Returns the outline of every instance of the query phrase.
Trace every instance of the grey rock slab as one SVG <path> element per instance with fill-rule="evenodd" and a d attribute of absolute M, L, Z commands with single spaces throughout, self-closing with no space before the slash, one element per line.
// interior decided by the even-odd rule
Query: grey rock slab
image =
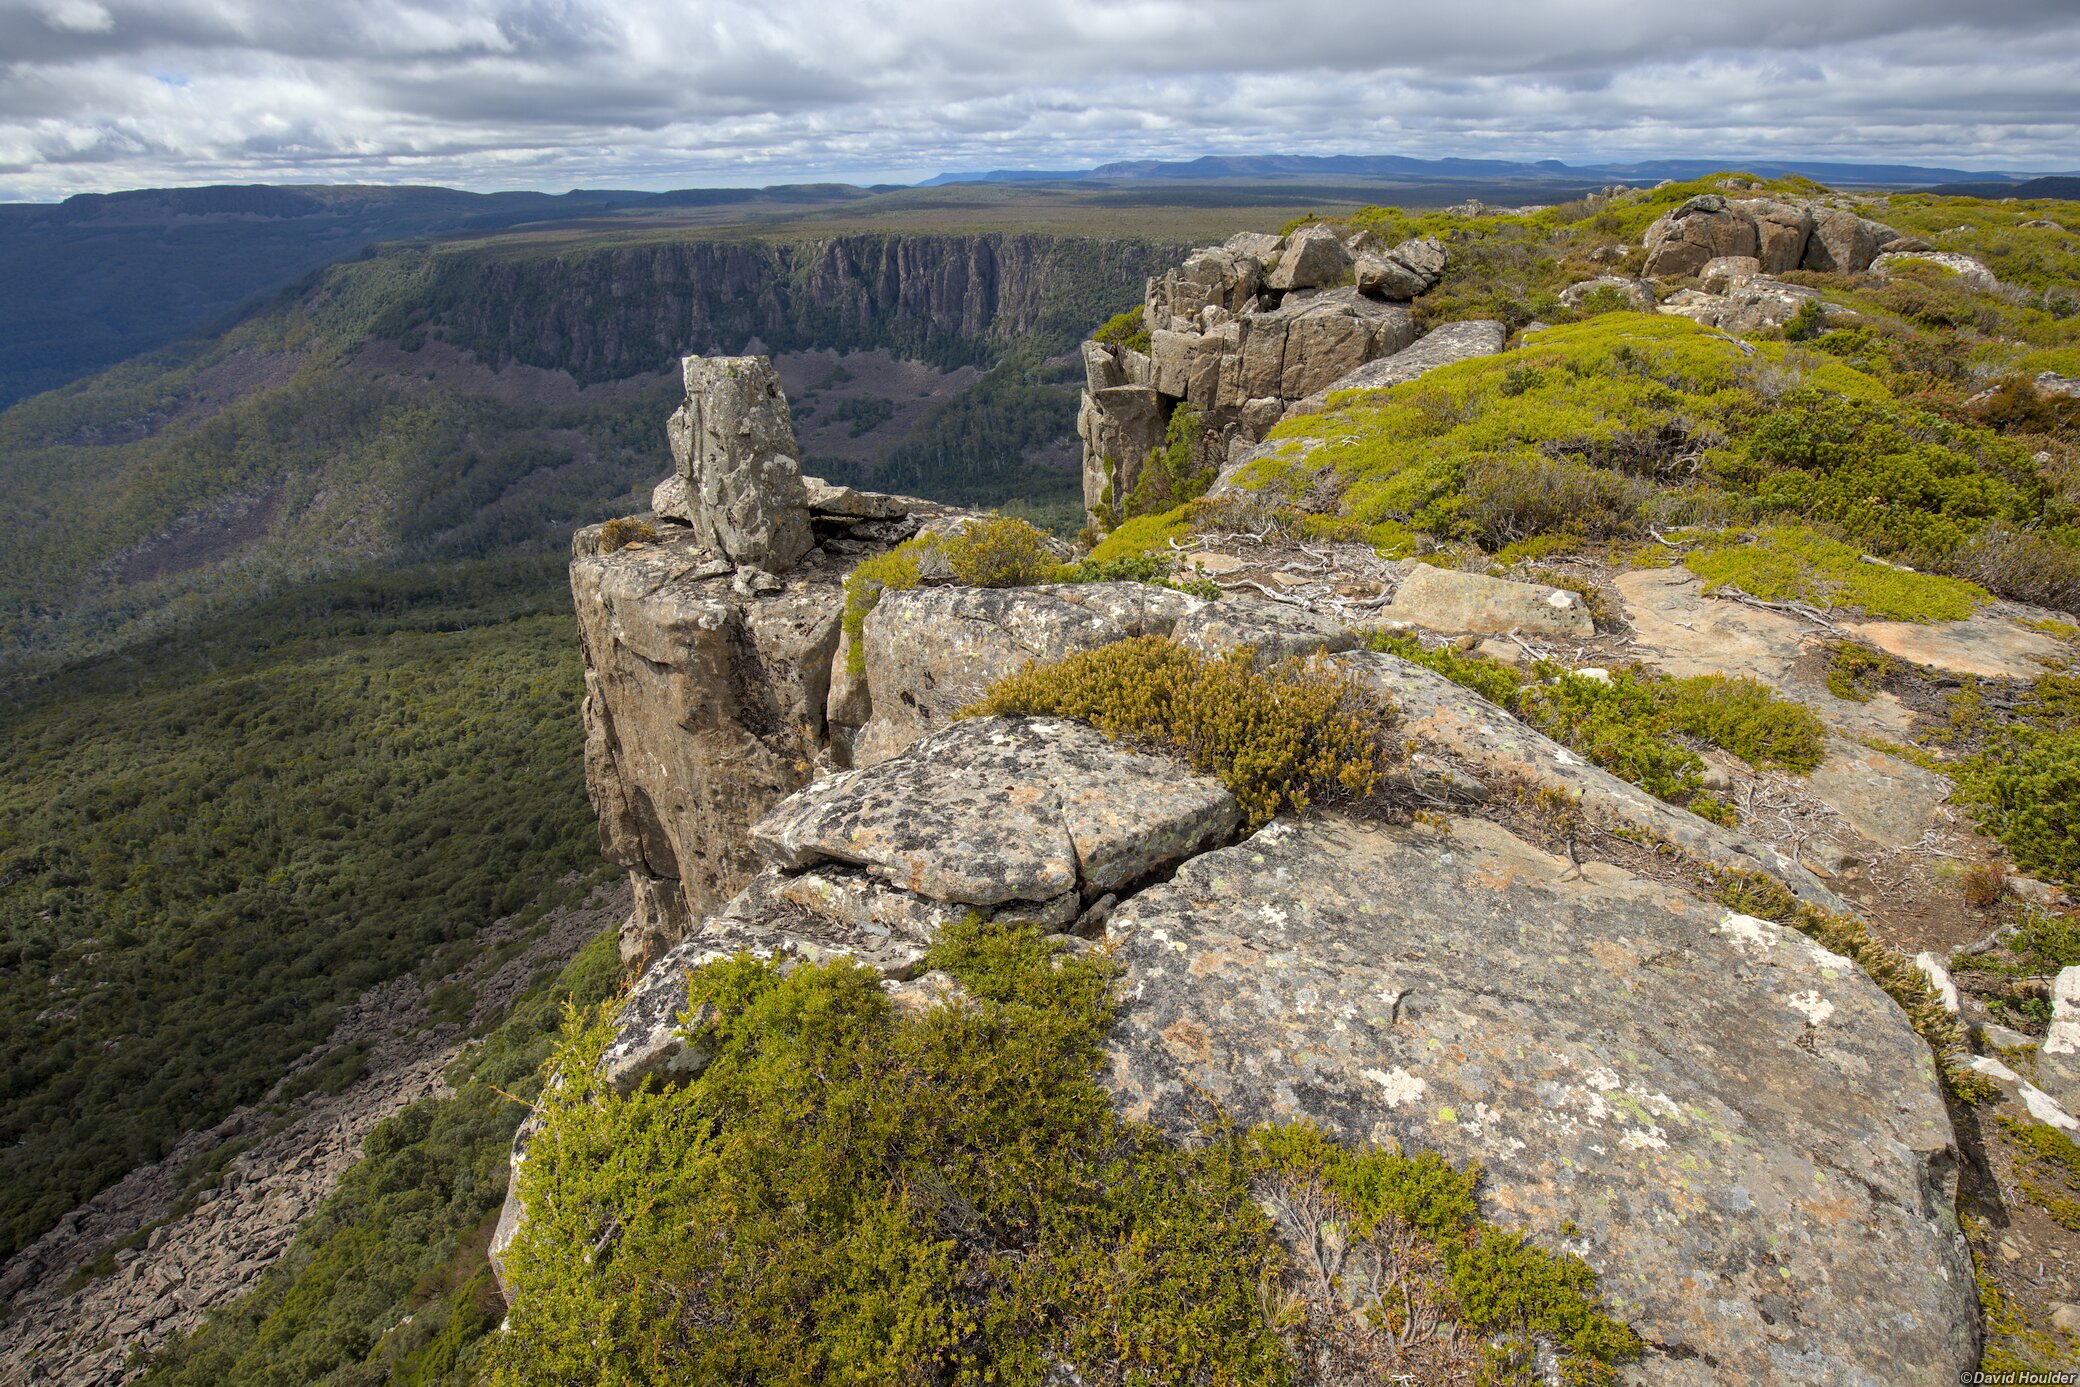
<path fill-rule="evenodd" d="M 1920 842 L 1954 787 L 1948 778 L 1911 763 L 1839 737 L 1829 738 L 1825 761 L 1803 779 L 1804 788 L 1843 816 L 1855 831 L 1870 842 L 1887 847 L 1907 847 Z"/>
<path fill-rule="evenodd" d="M 1354 258 L 1354 280 L 1359 291 L 1368 296 L 1394 301 L 1409 301 L 1421 294 L 1434 282 L 1390 256 L 1362 253 Z"/>
<path fill-rule="evenodd" d="M 1499 635 L 1514 630 L 1545 635 L 1584 638 L 1594 635 L 1594 622 L 1581 595 L 1573 591 L 1420 564 L 1412 567 L 1398 589 L 1387 615 L 1439 631 Z"/>
<path fill-rule="evenodd" d="M 1587 280 L 1578 282 L 1561 291 L 1560 300 L 1567 307 L 1577 307 L 1591 294 L 1600 289 L 1612 289 L 1624 294 L 1633 310 L 1650 311 L 1655 307 L 1655 298 L 1652 288 L 1646 282 L 1619 275 L 1603 275 Z"/>
<path fill-rule="evenodd" d="M 1393 354 L 1362 364 L 1340 376 L 1318 392 L 1299 399 L 1287 408 L 1285 417 L 1312 415 L 1328 409 L 1332 398 L 1345 392 L 1382 390 L 1418 379 L 1441 366 L 1472 358 L 1500 354 L 1508 337 L 1506 325 L 1493 320 L 1470 320 L 1444 324 Z"/>
<path fill-rule="evenodd" d="M 653 487 L 651 502 L 652 512 L 659 518 L 690 525 L 695 523 L 692 497 L 685 478 L 676 472 Z"/>
<path fill-rule="evenodd" d="M 1697 861 L 1728 870 L 1759 871 L 1780 882 L 1798 898 L 1846 914 L 1851 908 L 1804 868 L 1758 838 L 1698 818 L 1593 765 L 1475 693 L 1426 668 L 1383 652 L 1355 652 L 1336 657 L 1337 663 L 1401 710 L 1397 732 L 1449 753 L 1501 784 L 1516 779 L 1537 788 L 1561 791 L 1575 800 L 1591 823 L 1643 832 L 1670 844 Z"/>
<path fill-rule="evenodd" d="M 1107 930 L 1123 974 L 1109 1080 L 1126 1115 L 1189 1133 L 1211 1100 L 1237 1123 L 1312 1119 L 1347 1139 L 1482 1163 L 1484 1214 L 1587 1259 L 1608 1302 L 1649 1341 L 1634 1382 L 1820 1384 L 1871 1387 L 1954 1381 L 1977 1362 L 1977 1305 L 1970 1264 L 1954 1219 L 1956 1149 L 1929 1052 L 1894 1003 L 1852 964 L 1796 934 L 1595 863 L 1579 870 L 1482 820 L 1453 821 L 1449 835 L 1329 817 L 1276 822 L 1243 843 L 1198 857 L 1116 910 Z"/>
<path fill-rule="evenodd" d="M 1348 651 L 1356 646 L 1356 637 L 1346 625 L 1333 619 L 1301 608 L 1232 596 L 1183 617 L 1171 636 L 1179 645 L 1209 657 L 1242 646 L 1253 648 L 1257 665 L 1263 666 L 1290 658 Z"/>
<path fill-rule="evenodd" d="M 1167 633 L 1184 609 L 1178 595 L 1134 583 L 990 589 L 935 587 L 885 593 L 862 626 L 866 684 L 873 715 L 855 748 L 856 764 L 869 765 L 903 749 L 947 722 L 962 708 L 980 700 L 992 685 L 1034 662 L 1045 662 L 1135 635 Z"/>
<path fill-rule="evenodd" d="M 859 519 L 895 519 L 908 515 L 916 507 L 910 498 L 859 491 L 849 487 L 832 484 L 820 478 L 804 476 L 803 480 L 807 507 L 814 514 Z"/>
<path fill-rule="evenodd" d="M 820 781 L 783 802 L 751 829 L 752 844 L 776 866 L 795 870 L 826 862 L 854 863 L 916 895 L 964 905 L 1001 906 L 1011 902 L 1052 903 L 1074 890 L 1094 899 L 1229 837 L 1241 819 L 1232 795 L 1170 757 L 1133 751 L 1083 724 L 1048 718 L 977 718 L 954 723 L 884 763 Z"/>
<path fill-rule="evenodd" d="M 1877 256 L 1870 266 L 1870 273 L 1881 278 L 1888 277 L 1902 266 L 1917 263 L 1933 264 L 1951 272 L 1972 288 L 1991 293 L 2000 288 L 1997 278 L 1983 262 L 1962 254 L 1932 251 L 1886 252 Z"/>
<path fill-rule="evenodd" d="M 667 433 L 680 476 L 686 480 L 695 527 L 702 539 L 735 563 L 753 565 L 775 573 L 787 572 L 815 545 L 788 406 L 777 375 L 766 357 L 686 357 L 683 364 L 686 400 L 668 422 Z"/>

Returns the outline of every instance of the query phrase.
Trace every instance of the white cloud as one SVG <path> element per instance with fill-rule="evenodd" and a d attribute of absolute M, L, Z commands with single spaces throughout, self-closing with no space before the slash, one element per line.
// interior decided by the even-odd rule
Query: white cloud
<path fill-rule="evenodd" d="M 991 4 L 943 0 L 338 0 L 323 6 L 251 0 L 0 0 L 0 196 L 48 197 L 113 187 L 232 180 L 436 180 L 466 186 L 680 186 L 1009 166 L 1073 167 L 1116 159 L 1275 152 L 1598 158 L 1699 154 L 1886 160 L 2018 169 L 2080 166 L 2080 16 L 2066 0 L 2005 0 L 1962 10 L 1950 0 L 1873 0 L 1855 5 L 1752 0 L 1735 7 L 1677 7 L 1660 0 L 1467 0 L 1390 12 L 1337 0 L 1037 0 Z"/>

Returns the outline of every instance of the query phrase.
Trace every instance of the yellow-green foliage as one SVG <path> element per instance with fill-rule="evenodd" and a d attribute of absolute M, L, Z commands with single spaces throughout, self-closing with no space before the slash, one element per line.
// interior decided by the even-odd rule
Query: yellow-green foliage
<path fill-rule="evenodd" d="M 1854 608 L 1876 618 L 1922 622 L 1962 620 L 1990 598 L 1985 589 L 1964 580 L 1910 571 L 1863 560 L 1860 550 L 1807 529 L 1787 526 L 1762 529 L 1750 542 L 1694 552 L 1685 557 L 1684 564 L 1706 581 L 1706 592 L 1730 586 L 1767 601 L 1805 601 L 1816 606 Z"/>
<path fill-rule="evenodd" d="M 1113 966 L 1034 933 L 971 922 L 947 928 L 927 961 L 963 985 L 959 1003 L 917 1014 L 895 1009 L 873 972 L 843 959 L 790 972 L 740 955 L 690 973 L 688 1022 L 713 1062 L 685 1086 L 615 1096 L 592 1077 L 611 1026 L 575 1015 L 554 1062 L 539 1130 L 518 1178 L 530 1215 L 508 1257 L 516 1308 L 492 1352 L 494 1385 L 672 1383 L 1043 1384 L 1064 1361 L 1096 1383 L 1276 1387 L 1296 1377 L 1265 1292 L 1289 1265 L 1257 1196 L 1270 1185 L 1325 1172 L 1361 1219 L 1401 1219 L 1435 1243 L 1451 1274 L 1439 1291 L 1463 1320 L 1523 1358 L 1534 1334 L 1558 1341 L 1576 1381 L 1609 1380 L 1609 1365 L 1637 1353 L 1638 1341 L 1598 1309 L 1588 1268 L 1483 1225 L 1474 1214 L 1476 1172 L 1460 1173 L 1433 1157 L 1345 1153 L 1313 1131 L 1214 1131 L 1188 1151 L 1118 1118 L 1096 1078 L 1111 1017 Z"/>
<path fill-rule="evenodd" d="M 1489 1337 L 1485 1382 L 1532 1380 L 1540 1340 L 1560 1348 L 1562 1381 L 1587 1385 L 1613 1381 L 1612 1366 L 1637 1358 L 1643 1346 L 1636 1333 L 1603 1311 L 1595 1295 L 1593 1271 L 1578 1258 L 1539 1250 L 1520 1235 L 1484 1227 L 1477 1218 L 1478 1166 L 1456 1171 L 1435 1155 L 1353 1151 L 1332 1141 L 1317 1127 L 1303 1123 L 1281 1128 L 1259 1128 L 1252 1134 L 1253 1166 L 1276 1189 L 1317 1189 L 1327 1196 L 1332 1237 L 1344 1245 L 1360 1245 L 1389 1228 L 1408 1228 L 1435 1244 L 1443 1256 L 1453 1318 Z M 1398 1306 L 1390 1302 L 1354 1307 L 1361 1317 L 1394 1328 Z"/>
<path fill-rule="evenodd" d="M 904 542 L 888 552 L 865 559 L 846 576 L 844 584 L 846 598 L 841 620 L 842 629 L 848 640 L 848 668 L 853 675 L 863 673 L 865 666 L 863 624 L 886 591 L 916 588 L 921 580 L 921 561 L 926 554 L 937 552 L 937 537 L 926 536 Z"/>
<path fill-rule="evenodd" d="M 2080 731 L 2042 729 L 2025 724 L 2004 728 L 1986 751 L 1951 768 L 1957 784 L 1957 800 L 1972 807 L 1982 827 L 2002 841 L 2017 866 L 2066 883 L 2080 883 Z"/>
<path fill-rule="evenodd" d="M 1939 1071 L 1949 1088 L 1967 1101 L 1982 1102 L 1996 1094 L 1989 1081 L 1964 1067 L 1972 1053 L 1961 1023 L 1940 1001 L 1925 975 L 1912 962 L 1872 937 L 1864 923 L 1854 916 L 1837 914 L 1796 899 L 1780 882 L 1759 872 L 1731 872 L 1718 875 L 1711 883 L 1714 898 L 1732 910 L 1797 929 L 1832 952 L 1851 960 L 1901 1006 L 1912 1024 L 1934 1053 Z"/>
<path fill-rule="evenodd" d="M 1624 539 L 1677 525 L 1813 524 L 1871 552 L 1982 579 L 2027 600 L 2080 600 L 2080 536 L 2066 526 L 2073 504 L 2056 496 L 2029 444 L 1973 421 L 1961 404 L 1939 413 L 1894 398 L 1885 381 L 1830 354 L 1780 342 L 1744 343 L 1681 319 L 1619 313 L 1541 331 L 1511 354 L 1457 363 L 1388 390 L 1345 392 L 1325 412 L 1281 423 L 1269 437 L 1294 443 L 1253 463 L 1240 482 L 1268 499 L 1290 503 L 1334 494 L 1339 516 L 1362 527 L 1389 521 L 1448 540 L 1475 540 L 1491 550 L 1550 534 Z"/>
<path fill-rule="evenodd" d="M 1093 547 L 1088 557 L 1091 561 L 1102 563 L 1144 554 L 1168 552 L 1168 540 L 1187 538 L 1192 532 L 1191 507 L 1189 503 L 1162 514 L 1140 516 L 1127 520 Z"/>
<path fill-rule="evenodd" d="M 649 523 L 630 517 L 609 519 L 601 527 L 599 541 L 600 553 L 611 553 L 634 543 L 653 543 L 659 538 L 656 531 Z"/>
<path fill-rule="evenodd" d="M 994 516 L 965 524 L 945 540 L 943 548 L 955 582 L 968 586 L 985 587 L 1024 586 L 1053 580 L 1061 568 L 1045 533 L 1023 519 Z"/>
<path fill-rule="evenodd" d="M 1826 681 L 1828 689 L 1837 697 L 1851 702 L 1868 702 L 1887 676 L 1904 667 L 1902 662 L 1882 651 L 1850 641 L 1835 644 L 1830 651 Z"/>
<path fill-rule="evenodd" d="M 1986 1333 L 1985 1348 L 1978 1368 L 1984 1374 L 2007 1373 L 2019 1375 L 2003 1380 L 2024 1381 L 2023 1373 L 2046 1374 L 2039 1381 L 2054 1380 L 2048 1374 L 2070 1370 L 2076 1349 L 2080 1349 L 2080 1336 L 2033 1323 L 2024 1307 L 2009 1302 L 1992 1276 L 1980 1269 L 1975 1275 Z M 1983 1222 L 1967 1218 L 1967 1226 L 1979 1229 L 1978 1240 L 1984 1241 Z M 1983 1260 L 1975 1243 L 1974 1258 Z"/>
<path fill-rule="evenodd" d="M 1583 676 L 1549 662 L 1539 662 L 1529 674 L 1498 662 L 1445 647 L 1431 648 L 1409 635 L 1375 632 L 1367 636 L 1368 647 L 1430 668 L 1513 712 L 1529 724 L 1603 768 L 1671 802 L 1695 806 L 1702 784 L 1703 760 L 1676 738 L 1679 733 L 1731 752 L 1759 768 L 1780 767 L 1802 773 L 1818 767 L 1826 751 L 1824 727 L 1809 709 L 1774 696 L 1758 682 L 1739 677 L 1706 676 L 1678 679 L 1634 667 L 1612 671 L 1608 682 Z M 1718 822 L 1727 821 L 1714 800 L 1699 813 Z"/>
<path fill-rule="evenodd" d="M 2000 1120 L 2014 1142 L 2017 1182 L 2022 1193 L 2049 1214 L 2053 1220 L 2066 1229 L 2080 1233 L 2080 1147 L 2069 1135 L 2045 1124 L 2003 1114 Z"/>
<path fill-rule="evenodd" d="M 1151 334 L 1144 321 L 1144 305 L 1137 304 L 1109 319 L 1092 333 L 1093 339 L 1099 342 L 1123 347 L 1144 353 L 1149 352 L 1151 345 Z"/>
<path fill-rule="evenodd" d="M 1162 637 L 1143 637 L 1112 644 L 1028 668 L 1000 682 L 962 715 L 1046 715 L 1086 720 L 1110 736 L 1141 738 L 1176 752 L 1197 769 L 1215 775 L 1235 795 L 1252 825 L 1317 802 L 1364 797 L 1376 791 L 1393 757 L 1384 735 L 1396 718 L 1395 710 L 1364 693 L 1352 680 L 1295 659 L 1260 671 L 1248 647 L 1207 658 Z"/>

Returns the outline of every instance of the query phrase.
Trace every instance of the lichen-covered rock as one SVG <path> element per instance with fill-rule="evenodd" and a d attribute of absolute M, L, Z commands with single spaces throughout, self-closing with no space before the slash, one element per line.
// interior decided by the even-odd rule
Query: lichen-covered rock
<path fill-rule="evenodd" d="M 1881 278 L 1888 277 L 1902 266 L 1918 263 L 1933 264 L 1954 274 L 1971 288 L 1985 292 L 1993 292 L 1999 288 L 1999 280 L 1983 262 L 1963 254 L 1932 251 L 1888 252 L 1880 254 L 1871 262 L 1870 273 Z"/>
<path fill-rule="evenodd" d="M 1337 664 L 1400 709 L 1399 732 L 1462 758 L 1500 782 L 1515 781 L 1566 795 L 1591 823 L 1668 842 L 1693 859 L 1730 871 L 1756 871 L 1772 877 L 1800 899 L 1833 911 L 1849 911 L 1849 906 L 1805 869 L 1762 841 L 1680 810 L 1586 761 L 1475 693 L 1422 666 L 1382 652 L 1355 652 L 1336 657 Z"/>
<path fill-rule="evenodd" d="M 1559 300 L 1567 307 L 1579 307 L 1589 295 L 1599 290 L 1613 290 L 1625 296 L 1631 308 L 1638 311 L 1651 311 L 1655 305 L 1655 297 L 1651 287 L 1643 281 L 1613 274 L 1600 276 L 1576 283 L 1561 291 Z"/>
<path fill-rule="evenodd" d="M 1799 269 L 1815 222 L 1809 207 L 1767 199 L 1743 199 L 1729 205 L 1747 215 L 1757 228 L 1761 268 L 1764 273 L 1773 274 Z"/>
<path fill-rule="evenodd" d="M 1264 281 L 1260 258 L 1225 247 L 1195 249 L 1178 268 L 1148 282 L 1144 321 L 1153 330 L 1168 328 L 1174 318 L 1197 322 L 1203 309 L 1212 306 L 1234 315 L 1253 303 Z"/>
<path fill-rule="evenodd" d="M 1594 634 L 1594 622 L 1581 595 L 1568 590 L 1418 564 L 1404 577 L 1388 614 L 1395 619 L 1411 621 L 1432 630 L 1481 634 L 1502 634 L 1514 630 L 1540 634 L 1586 638 Z"/>
<path fill-rule="evenodd" d="M 689 492 L 693 526 L 705 544 L 735 563 L 784 574 L 815 545 L 788 404 L 772 365 L 765 357 L 687 357 L 683 362 L 686 400 L 668 422 L 667 431 L 675 461 Z"/>
<path fill-rule="evenodd" d="M 1345 624 L 1298 607 L 1232 597 L 1204 606 L 1182 617 L 1170 635 L 1181 646 L 1210 657 L 1244 645 L 1253 649 L 1257 664 L 1261 666 L 1292 658 L 1353 650 L 1356 638 Z"/>
<path fill-rule="evenodd" d="M 694 512 L 692 496 L 685 477 L 676 472 L 657 484 L 652 491 L 651 508 L 655 517 L 688 525 L 694 524 Z"/>
<path fill-rule="evenodd" d="M 952 719 L 957 710 L 980 699 L 991 685 L 1035 661 L 1045 662 L 1132 636 L 1166 633 L 1198 600 L 1162 589 L 1131 583 L 992 589 L 935 587 L 885 593 L 863 626 L 866 685 L 873 716 L 853 748 L 856 764 L 867 765 L 891 756 Z"/>
<path fill-rule="evenodd" d="M 938 732 L 890 761 L 818 782 L 780 804 L 751 829 L 751 841 L 769 862 L 791 871 L 831 862 L 856 864 L 909 892 L 939 901 L 993 908 L 1011 902 L 1052 902 L 1073 891 L 1091 901 L 1230 836 L 1241 819 L 1232 795 L 1171 757 L 1133 752 L 1086 725 L 1054 719 L 989 718 L 965 720 Z"/>
<path fill-rule="evenodd" d="M 1850 962 L 1795 934 L 1594 863 L 1577 868 L 1481 820 L 1452 821 L 1450 836 L 1326 817 L 1273 824 L 1242 844 L 1203 855 L 1116 909 L 1107 932 L 1124 973 L 1109 1079 L 1126 1114 L 1188 1134 L 1213 1102 L 1238 1123 L 1311 1119 L 1348 1138 L 1481 1163 L 1489 1213 L 1588 1260 L 1613 1308 L 1647 1340 L 1636 1382 L 1882 1385 L 1950 1382 L 1977 1362 L 1977 1304 L 1971 1267 L 1952 1213 L 1957 1156 L 1930 1054 L 1894 1003 Z"/>

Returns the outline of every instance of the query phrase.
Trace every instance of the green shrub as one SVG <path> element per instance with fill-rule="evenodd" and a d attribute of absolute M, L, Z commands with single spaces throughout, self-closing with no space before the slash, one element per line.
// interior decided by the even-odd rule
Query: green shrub
<path fill-rule="evenodd" d="M 1125 505 L 1125 517 L 1167 512 L 1202 495 L 1212 485 L 1218 469 L 1201 461 L 1199 448 L 1204 427 L 1198 410 L 1185 403 L 1175 408 L 1166 424 L 1164 445 L 1150 454 Z"/>
<path fill-rule="evenodd" d="M 1667 801 L 1685 803 L 1701 789 L 1704 763 L 1696 753 L 1670 737 L 1665 695 L 1657 682 L 1636 670 L 1614 670 L 1608 682 L 1557 670 L 1547 682 L 1526 687 L 1517 698 L 1516 712 L 1533 726 L 1607 770 Z"/>
<path fill-rule="evenodd" d="M 1022 519 L 994 516 L 969 522 L 944 540 L 943 548 L 955 582 L 969 586 L 993 588 L 1030 585 L 1054 580 L 1062 567 L 1046 534 Z"/>
<path fill-rule="evenodd" d="M 1026 669 L 1000 682 L 962 715 L 1044 715 L 1086 720 L 1110 736 L 1145 739 L 1180 755 L 1196 769 L 1216 776 L 1236 796 L 1252 826 L 1314 803 L 1362 798 L 1376 791 L 1394 757 L 1384 737 L 1395 721 L 1396 711 L 1365 694 L 1352 680 L 1296 659 L 1260 671 L 1248 647 L 1207 658 L 1160 636 L 1125 640 Z"/>
<path fill-rule="evenodd" d="M 1806 528 L 1778 527 L 1762 530 L 1749 543 L 1692 552 L 1683 563 L 1705 580 L 1707 593 L 1731 585 L 1754 597 L 1772 601 L 1804 601 L 1817 606 L 1853 608 L 1880 619 L 1928 622 L 1965 619 L 1990 596 L 1975 583 L 1865 561 L 1859 550 Z"/>
<path fill-rule="evenodd" d="M 934 536 L 905 541 L 886 553 L 869 557 L 856 566 L 844 579 L 845 603 L 841 619 L 842 630 L 848 639 L 848 669 L 855 677 L 865 671 L 865 655 L 863 641 L 863 625 L 885 591 L 917 588 L 921 580 L 921 559 L 927 552 L 936 552 L 939 543 Z"/>
<path fill-rule="evenodd" d="M 1773 696 L 1764 685 L 1746 677 L 1709 675 L 1671 680 L 1661 701 L 1672 727 L 1732 753 L 1758 769 L 1781 768 L 1801 773 L 1815 769 L 1825 757 L 1826 728 L 1815 714 L 1801 705 Z"/>
<path fill-rule="evenodd" d="M 1434 1156 L 1346 1152 L 1309 1127 L 1238 1132 L 1218 1125 L 1185 1150 L 1118 1118 L 1097 1079 L 1112 1012 L 1113 966 L 1028 930 L 1001 930 L 973 920 L 946 929 L 926 961 L 962 984 L 962 1000 L 917 1014 L 896 1009 L 873 972 L 843 959 L 791 971 L 740 955 L 690 973 L 688 1021 L 714 1059 L 684 1086 L 619 1096 L 597 1084 L 592 1067 L 612 1028 L 575 1014 L 552 1064 L 542 1125 L 519 1177 L 530 1215 L 509 1255 L 516 1306 L 489 1353 L 494 1387 L 573 1382 L 1044 1384 L 1066 1363 L 1093 1383 L 1249 1387 L 1292 1383 L 1291 1318 L 1267 1292 L 1283 1281 L 1324 1309 L 1322 1288 L 1304 1280 L 1259 1202 L 1327 1185 L 1352 1212 L 1351 1231 L 1368 1237 L 1389 1220 L 1424 1240 L 1438 1273 L 1350 1307 L 1384 1320 L 1416 1294 L 1453 1316 L 1434 1334 L 1478 1330 L 1514 1381 L 1543 1338 L 1557 1342 L 1572 1382 L 1602 1382 L 1641 1345 L 1598 1306 L 1589 1269 L 1479 1220 L 1475 1171 L 1459 1172 Z"/>
<path fill-rule="evenodd" d="M 1144 305 L 1137 304 L 1109 319 L 1092 333 L 1093 340 L 1146 354 L 1151 348 L 1151 334 L 1144 321 Z"/>
<path fill-rule="evenodd" d="M 2039 732 L 2020 728 L 1989 751 L 1956 766 L 1957 798 L 1973 808 L 1982 826 L 2005 845 L 2017 866 L 2067 884 L 2080 883 L 2080 731 Z"/>
<path fill-rule="evenodd" d="M 2024 1196 L 2044 1210 L 2060 1227 L 2080 1233 L 2080 1145 L 2064 1132 L 2043 1123 L 2003 1114 L 2000 1120 L 2014 1141 L 2017 1185 Z"/>
<path fill-rule="evenodd" d="M 1463 686 L 1471 689 L 1502 708 L 1513 708 L 1518 693 L 1526 682 L 1526 676 L 1513 667 L 1480 656 L 1463 653 L 1451 646 L 1429 647 L 1409 634 L 1374 631 L 1363 636 L 1366 648 L 1377 652 L 1388 653 L 1430 669 Z"/>

